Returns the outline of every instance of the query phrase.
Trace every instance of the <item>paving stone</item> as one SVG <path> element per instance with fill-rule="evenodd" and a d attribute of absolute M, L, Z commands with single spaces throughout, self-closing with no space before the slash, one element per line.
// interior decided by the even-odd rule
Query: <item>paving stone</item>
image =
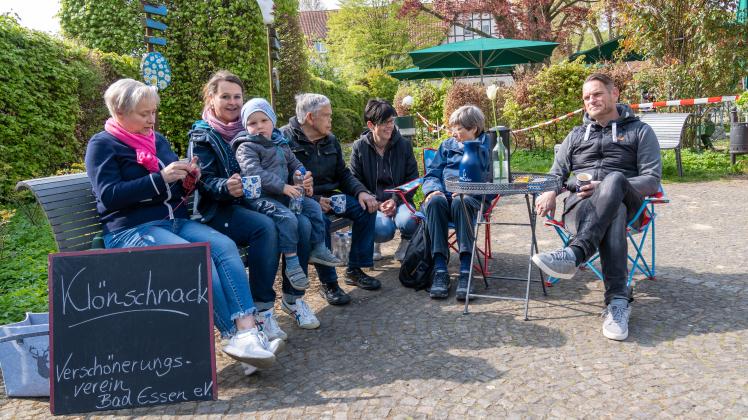
<path fill-rule="evenodd" d="M 279 322 L 290 338 L 277 365 L 245 379 L 239 364 L 217 351 L 219 400 L 101 413 L 95 418 L 137 417 L 157 418 L 358 419 L 466 418 L 747 418 L 748 414 L 748 282 L 746 239 L 748 235 L 748 177 L 724 181 L 665 185 L 672 202 L 657 209 L 657 280 L 637 279 L 629 339 L 624 342 L 607 341 L 600 333 L 603 285 L 589 271 L 558 283 L 543 297 L 538 283 L 531 284 L 530 321 L 524 321 L 522 303 L 489 299 L 471 301 L 470 314 L 462 315 L 463 306 L 454 302 L 454 290 L 448 300 L 432 301 L 425 293 L 402 288 L 397 278 L 398 264 L 390 259 L 398 240 L 383 245 L 384 258 L 371 273 L 383 282 L 382 290 L 369 292 L 342 285 L 354 300 L 346 307 L 329 307 L 319 295 L 316 273 L 310 269 L 311 286 L 306 299 L 323 324 L 319 330 L 302 330 L 278 308 Z M 522 277 L 527 270 L 526 228 L 502 226 L 496 230 L 491 271 Z M 10 399 L 0 392 L 0 418 L 38 419 L 50 417 L 47 399 Z M 523 221 L 525 201 L 509 196 L 495 209 L 495 218 Z M 524 292 L 524 283 L 491 280 L 487 292 L 521 296 Z M 555 233 L 539 226 L 538 235 L 542 250 L 557 248 Z M 694 224 L 709 225 L 711 229 L 694 231 L 687 227 Z"/>

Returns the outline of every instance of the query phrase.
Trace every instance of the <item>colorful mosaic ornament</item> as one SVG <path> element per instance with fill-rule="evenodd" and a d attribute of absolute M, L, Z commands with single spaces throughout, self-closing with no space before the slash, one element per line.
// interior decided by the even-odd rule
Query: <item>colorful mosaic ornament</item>
<path fill-rule="evenodd" d="M 170 84 L 172 79 L 171 70 L 167 60 L 160 52 L 149 52 L 143 56 L 141 63 L 141 73 L 145 84 L 156 87 L 160 91 L 166 89 Z"/>

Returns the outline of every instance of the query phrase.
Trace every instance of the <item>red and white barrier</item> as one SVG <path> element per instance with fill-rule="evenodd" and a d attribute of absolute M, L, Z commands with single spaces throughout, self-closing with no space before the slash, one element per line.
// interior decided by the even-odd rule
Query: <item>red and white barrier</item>
<path fill-rule="evenodd" d="M 666 106 L 688 106 L 713 103 L 733 102 L 739 99 L 740 95 L 735 95 L 731 96 L 721 96 L 702 98 L 661 101 L 631 105 L 631 109 L 652 108 L 656 108 Z"/>
<path fill-rule="evenodd" d="M 562 120 L 572 117 L 577 114 L 581 113 L 583 111 L 583 107 L 572 112 L 566 114 L 562 116 L 554 118 L 548 121 L 529 127 L 521 129 L 516 130 L 512 130 L 512 133 L 519 133 L 533 129 L 541 127 L 550 125 Z"/>
<path fill-rule="evenodd" d="M 630 105 L 633 110 L 645 108 L 650 109 L 667 106 L 688 106 L 713 103 L 732 102 L 737 101 L 740 97 L 740 95 L 734 95 L 730 96 L 721 96 L 702 98 L 686 99 L 659 101 L 647 103 L 643 103 Z M 582 112 L 584 108 L 581 108 L 559 117 L 554 118 L 548 121 L 525 128 L 522 129 L 512 130 L 512 133 L 518 133 L 550 125 L 557 122 L 571 117 Z"/>
<path fill-rule="evenodd" d="M 426 126 L 429 131 L 440 131 L 444 129 L 446 125 L 443 125 L 439 126 L 431 122 L 418 112 L 416 112 L 416 114 Z"/>

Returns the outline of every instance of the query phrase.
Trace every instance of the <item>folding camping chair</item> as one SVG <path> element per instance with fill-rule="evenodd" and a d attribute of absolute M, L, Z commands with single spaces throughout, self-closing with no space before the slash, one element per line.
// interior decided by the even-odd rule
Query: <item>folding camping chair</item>
<path fill-rule="evenodd" d="M 661 185 L 658 193 L 646 198 L 636 213 L 627 224 L 626 230 L 629 243 L 633 246 L 633 250 L 629 250 L 628 260 L 632 265 L 628 275 L 627 284 L 631 293 L 631 285 L 633 277 L 638 270 L 649 279 L 655 280 L 656 276 L 656 235 L 655 222 L 656 218 L 655 205 L 670 203 L 666 197 Z M 572 234 L 567 230 L 563 222 L 547 216 L 543 225 L 554 228 L 562 241 L 565 248 L 572 239 Z M 581 268 L 590 270 L 601 280 L 605 279 L 602 273 L 593 263 L 599 259 L 599 253 L 595 253 L 589 260 L 582 264 Z M 643 252 L 648 238 L 651 246 L 651 263 L 648 263 Z M 546 282 L 546 286 L 551 286 L 560 280 L 549 276 Z M 637 228 L 637 220 L 640 222 Z"/>

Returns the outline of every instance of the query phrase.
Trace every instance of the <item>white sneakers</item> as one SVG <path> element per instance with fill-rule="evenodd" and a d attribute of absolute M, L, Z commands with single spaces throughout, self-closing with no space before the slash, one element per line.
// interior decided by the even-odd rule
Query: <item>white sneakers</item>
<path fill-rule="evenodd" d="M 621 341 L 626 339 L 628 335 L 628 323 L 631 312 L 631 307 L 625 299 L 614 299 L 601 314 L 604 319 L 602 329 L 603 335 L 607 338 L 613 340 Z"/>
<path fill-rule="evenodd" d="M 280 328 L 272 309 L 260 312 L 255 315 L 256 327 L 236 334 L 224 344 L 222 350 L 229 356 L 241 362 L 245 377 L 251 375 L 260 369 L 264 369 L 273 365 L 276 360 L 276 354 L 284 349 L 287 334 Z M 312 311 L 302 298 L 297 298 L 294 304 L 288 304 L 282 299 L 282 310 L 294 317 L 299 327 L 306 329 L 314 329 L 319 327 L 320 323 Z"/>
<path fill-rule="evenodd" d="M 265 334 L 261 332 L 255 327 L 251 329 L 237 333 L 230 339 L 227 345 L 223 346 L 222 350 L 229 356 L 241 362 L 248 363 L 259 368 L 267 368 L 273 365 L 276 359 L 273 350 L 278 351 L 282 345 L 282 340 L 278 339 L 269 342 Z"/>
<path fill-rule="evenodd" d="M 255 316 L 256 323 L 258 324 L 258 329 L 266 335 L 271 341 L 277 338 L 283 340 L 287 340 L 287 335 L 280 327 L 274 316 L 273 308 L 264 311 L 258 312 Z"/>
<path fill-rule="evenodd" d="M 319 327 L 320 323 L 311 309 L 302 298 L 296 299 L 295 304 L 289 304 L 283 299 L 281 300 L 282 304 L 282 310 L 290 315 L 294 317 L 299 327 L 305 329 L 315 329 Z"/>

